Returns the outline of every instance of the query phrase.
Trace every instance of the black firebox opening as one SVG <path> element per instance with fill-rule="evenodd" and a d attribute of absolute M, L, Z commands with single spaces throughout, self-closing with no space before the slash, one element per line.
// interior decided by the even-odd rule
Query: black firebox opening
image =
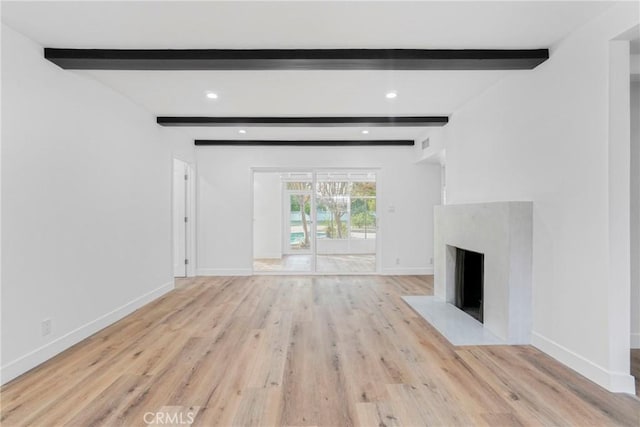
<path fill-rule="evenodd" d="M 484 268 L 484 254 L 457 248 L 456 248 L 455 279 L 455 305 L 479 321 L 483 323 L 483 290 Z"/>

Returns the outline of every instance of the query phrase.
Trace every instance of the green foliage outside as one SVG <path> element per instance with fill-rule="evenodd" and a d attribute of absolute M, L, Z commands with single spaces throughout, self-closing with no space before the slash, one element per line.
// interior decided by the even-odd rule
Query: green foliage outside
<path fill-rule="evenodd" d="M 353 182 L 350 194 L 353 198 L 360 196 L 376 196 L 376 182 Z"/>
<path fill-rule="evenodd" d="M 337 226 L 334 222 L 330 221 L 332 222 L 327 222 L 326 235 L 329 238 L 335 239 L 340 238 L 342 238 L 347 235 L 347 227 L 346 223 L 340 223 L 341 231 L 342 231 L 339 235 Z"/>
<path fill-rule="evenodd" d="M 293 198 L 291 198 L 291 209 L 290 207 L 291 212 L 300 212 L 300 205 L 299 201 L 297 197 Z M 311 214 L 310 209 L 310 205 L 309 203 L 305 203 L 305 212 L 308 216 L 309 215 Z"/>
<path fill-rule="evenodd" d="M 376 221 L 375 213 L 376 209 L 376 199 L 352 199 L 351 204 L 351 221 L 352 227 L 361 228 L 371 228 L 375 227 Z"/>

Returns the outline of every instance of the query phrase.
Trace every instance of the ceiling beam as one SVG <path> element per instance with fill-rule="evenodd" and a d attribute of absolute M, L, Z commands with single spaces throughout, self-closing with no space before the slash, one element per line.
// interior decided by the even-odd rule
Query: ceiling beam
<path fill-rule="evenodd" d="M 65 69 L 122 70 L 509 70 L 532 69 L 549 58 L 549 49 L 84 49 L 44 48 L 45 58 Z"/>
<path fill-rule="evenodd" d="M 157 118 L 157 123 L 164 126 L 228 127 L 232 126 L 253 127 L 425 127 L 444 126 L 448 121 L 448 116 L 398 116 L 344 117 L 219 117 L 172 117 L 162 116 Z"/>
<path fill-rule="evenodd" d="M 298 146 L 302 147 L 317 146 L 329 147 L 342 146 L 414 146 L 414 140 L 323 140 L 242 140 L 196 139 L 194 142 L 196 146 Z"/>

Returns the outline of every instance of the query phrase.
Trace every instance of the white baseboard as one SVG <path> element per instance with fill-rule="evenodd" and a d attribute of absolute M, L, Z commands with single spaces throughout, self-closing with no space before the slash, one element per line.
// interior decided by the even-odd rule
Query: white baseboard
<path fill-rule="evenodd" d="M 253 274 L 251 269 L 242 269 L 211 268 L 202 268 L 197 270 L 197 275 L 200 276 L 249 276 Z"/>
<path fill-rule="evenodd" d="M 381 274 L 384 275 L 433 275 L 433 268 L 413 267 L 406 267 L 404 268 L 383 268 Z"/>
<path fill-rule="evenodd" d="M 0 383 L 4 384 L 22 374 L 26 372 L 88 337 L 121 319 L 134 311 L 174 289 L 174 280 L 165 284 L 145 294 L 138 297 L 118 308 L 97 318 L 22 356 L 8 363 L 0 368 Z"/>
<path fill-rule="evenodd" d="M 631 348 L 634 349 L 640 349 L 640 333 L 631 333 Z"/>
<path fill-rule="evenodd" d="M 532 336 L 532 345 L 544 352 L 565 365 L 611 392 L 617 392 L 635 394 L 635 382 L 633 377 L 627 373 L 609 371 L 578 354 L 555 342 L 533 331 Z"/>

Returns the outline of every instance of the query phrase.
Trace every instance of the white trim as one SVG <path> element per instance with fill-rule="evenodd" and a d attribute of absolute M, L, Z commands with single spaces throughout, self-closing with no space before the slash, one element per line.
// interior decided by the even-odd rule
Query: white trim
<path fill-rule="evenodd" d="M 381 275 L 433 275 L 433 267 L 402 267 L 400 268 L 383 268 Z"/>
<path fill-rule="evenodd" d="M 561 345 L 533 331 L 531 342 L 532 345 L 555 359 L 609 391 L 635 394 L 635 382 L 633 377 L 627 373 L 610 371 Z"/>
<path fill-rule="evenodd" d="M 640 349 L 640 333 L 631 333 L 630 336 L 631 348 L 634 349 Z"/>
<path fill-rule="evenodd" d="M 142 295 L 119 307 L 77 328 L 42 346 L 10 362 L 0 368 L 0 382 L 4 384 L 44 362 L 75 344 L 90 336 L 130 314 L 136 310 L 174 289 L 175 284 L 173 280 L 147 293 Z"/>
<path fill-rule="evenodd" d="M 200 276 L 252 276 L 252 268 L 239 268 L 235 269 L 229 268 L 202 268 L 197 270 L 197 275 Z"/>

